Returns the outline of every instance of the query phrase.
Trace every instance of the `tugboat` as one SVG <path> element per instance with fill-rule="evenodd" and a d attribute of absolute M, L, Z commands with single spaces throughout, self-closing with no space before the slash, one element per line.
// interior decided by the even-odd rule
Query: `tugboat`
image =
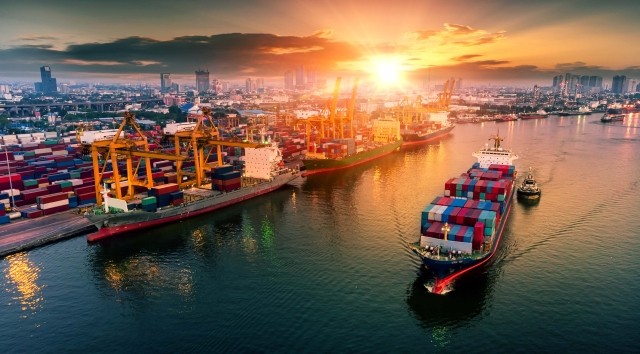
<path fill-rule="evenodd" d="M 625 114 L 621 111 L 623 110 L 613 109 L 609 109 L 600 119 L 602 123 L 607 123 L 616 121 L 620 121 L 624 120 L 625 116 Z"/>
<path fill-rule="evenodd" d="M 541 195 L 541 190 L 538 186 L 532 172 L 532 168 L 530 167 L 527 175 L 520 186 L 517 189 L 517 195 L 519 199 L 530 200 L 538 200 Z"/>

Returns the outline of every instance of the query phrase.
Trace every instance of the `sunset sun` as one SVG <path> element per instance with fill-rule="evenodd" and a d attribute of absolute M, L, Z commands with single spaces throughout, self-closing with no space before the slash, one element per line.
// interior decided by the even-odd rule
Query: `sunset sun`
<path fill-rule="evenodd" d="M 401 61 L 399 58 L 391 57 L 378 57 L 370 59 L 370 69 L 372 77 L 381 85 L 398 85 L 402 81 L 403 69 Z"/>

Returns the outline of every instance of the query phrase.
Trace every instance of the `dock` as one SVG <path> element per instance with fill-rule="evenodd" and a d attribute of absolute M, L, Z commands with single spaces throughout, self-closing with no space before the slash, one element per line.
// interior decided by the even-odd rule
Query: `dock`
<path fill-rule="evenodd" d="M 0 227 L 0 257 L 4 257 L 11 254 L 28 250 L 65 239 L 95 231 L 97 228 L 75 210 L 70 211 L 55 214 L 34 219 L 24 219 L 4 225 Z"/>

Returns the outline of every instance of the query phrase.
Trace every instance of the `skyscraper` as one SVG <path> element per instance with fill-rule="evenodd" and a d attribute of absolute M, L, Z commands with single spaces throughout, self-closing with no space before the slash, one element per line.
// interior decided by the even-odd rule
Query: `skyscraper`
<path fill-rule="evenodd" d="M 612 92 L 614 93 L 621 94 L 626 92 L 625 88 L 627 79 L 625 75 L 616 75 L 613 77 L 612 84 Z"/>
<path fill-rule="evenodd" d="M 254 83 L 252 79 L 251 78 L 247 78 L 246 80 L 245 87 L 245 93 L 249 93 L 253 91 Z"/>
<path fill-rule="evenodd" d="M 196 87 L 197 91 L 201 92 L 205 92 L 209 90 L 210 86 L 209 79 L 209 74 L 208 70 L 197 70 L 195 71 L 196 79 Z"/>
<path fill-rule="evenodd" d="M 169 73 L 161 73 L 160 76 L 161 92 L 168 92 L 172 87 L 171 74 Z"/>
<path fill-rule="evenodd" d="M 40 66 L 41 79 L 41 83 L 35 83 L 35 87 L 36 91 L 44 93 L 57 93 L 57 82 L 56 78 L 51 78 L 51 70 L 49 66 Z"/>
<path fill-rule="evenodd" d="M 284 82 L 285 80 L 284 86 L 285 90 L 294 90 L 294 74 L 292 70 L 286 70 L 284 74 Z"/>
<path fill-rule="evenodd" d="M 295 88 L 298 89 L 304 89 L 305 87 L 305 69 L 303 65 L 301 65 L 296 69 L 295 84 Z"/>

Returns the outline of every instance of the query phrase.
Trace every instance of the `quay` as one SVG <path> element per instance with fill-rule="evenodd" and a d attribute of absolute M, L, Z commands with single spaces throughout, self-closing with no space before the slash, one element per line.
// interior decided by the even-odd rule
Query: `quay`
<path fill-rule="evenodd" d="M 95 226 L 89 222 L 86 218 L 79 214 L 77 209 L 66 212 L 58 213 L 34 219 L 26 219 L 11 223 L 0 227 L 0 257 L 4 257 L 11 254 L 16 253 L 72 237 L 91 232 L 96 230 Z"/>

